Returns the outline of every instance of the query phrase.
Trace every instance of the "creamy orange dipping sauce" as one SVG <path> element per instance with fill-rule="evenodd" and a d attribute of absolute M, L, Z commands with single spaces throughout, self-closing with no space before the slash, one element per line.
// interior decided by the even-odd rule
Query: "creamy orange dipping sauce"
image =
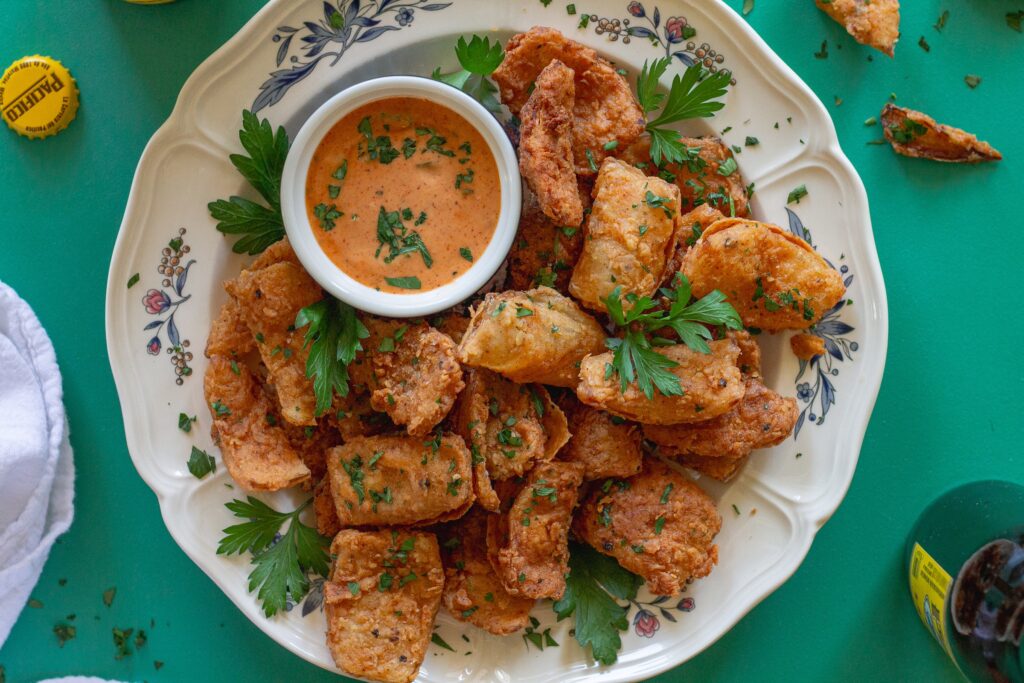
<path fill-rule="evenodd" d="M 500 213 L 501 191 L 496 159 L 476 128 L 457 113 L 432 101 L 416 98 L 392 98 L 366 104 L 341 119 L 319 143 L 309 167 L 305 192 L 307 213 L 317 241 L 327 256 L 351 278 L 384 292 L 417 293 L 443 286 L 463 275 L 482 254 L 493 237 Z"/>

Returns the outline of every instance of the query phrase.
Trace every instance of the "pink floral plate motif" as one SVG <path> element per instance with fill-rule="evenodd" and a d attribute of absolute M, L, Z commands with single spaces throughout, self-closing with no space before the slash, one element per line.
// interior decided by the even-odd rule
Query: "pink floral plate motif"
<path fill-rule="evenodd" d="M 184 293 L 189 271 L 196 262 L 193 258 L 185 261 L 192 248 L 183 241 L 187 229 L 181 228 L 162 250 L 160 262 L 156 270 L 163 277 L 160 289 L 150 288 L 142 298 L 142 304 L 148 314 L 158 317 L 143 328 L 153 334 L 146 344 L 147 353 L 156 357 L 164 346 L 163 335 L 166 334 L 167 342 L 166 350 L 175 369 L 176 384 L 180 386 L 193 372 L 190 363 L 194 355 L 189 349 L 191 340 L 182 338 L 175 319 L 178 308 L 192 298 Z"/>

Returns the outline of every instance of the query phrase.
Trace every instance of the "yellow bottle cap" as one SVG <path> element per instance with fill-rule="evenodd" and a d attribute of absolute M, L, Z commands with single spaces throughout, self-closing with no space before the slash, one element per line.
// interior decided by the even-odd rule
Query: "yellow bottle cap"
<path fill-rule="evenodd" d="M 4 120 L 10 128 L 20 135 L 32 138 L 45 138 L 59 133 L 75 118 L 79 104 L 79 90 L 69 71 L 58 61 L 49 57 L 35 55 L 18 59 L 6 69 L 0 79 L 0 108 Z"/>

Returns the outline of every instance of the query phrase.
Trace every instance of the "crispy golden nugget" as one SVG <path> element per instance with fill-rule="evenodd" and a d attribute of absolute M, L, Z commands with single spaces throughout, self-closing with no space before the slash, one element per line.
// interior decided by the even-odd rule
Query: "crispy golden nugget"
<path fill-rule="evenodd" d="M 286 262 L 296 265 L 301 265 L 287 238 L 283 238 L 279 241 L 274 243 L 265 249 L 250 265 L 247 270 L 253 271 L 262 269 L 277 263 Z"/>
<path fill-rule="evenodd" d="M 816 0 L 817 7 L 843 26 L 846 30 L 857 42 L 874 48 L 893 58 L 896 43 L 900 37 L 900 24 L 899 0 Z"/>
<path fill-rule="evenodd" d="M 737 362 L 743 377 L 761 377 L 761 353 L 759 345 L 754 336 L 745 330 L 730 330 L 727 334 L 728 338 L 732 339 L 741 350 Z"/>
<path fill-rule="evenodd" d="M 403 435 L 359 437 L 329 451 L 327 464 L 337 517 L 343 526 L 425 525 L 458 518 L 468 510 L 473 501 L 471 457 L 462 439 L 454 435 L 437 435 L 431 440 Z"/>
<path fill-rule="evenodd" d="M 273 491 L 292 487 L 309 479 L 310 471 L 290 444 L 286 434 L 276 423 L 266 419 L 276 413 L 276 409 L 247 366 L 234 362 L 226 356 L 212 356 L 204 378 L 205 397 L 213 419 L 214 438 L 220 447 L 223 461 L 230 475 L 239 486 L 249 491 Z"/>
<path fill-rule="evenodd" d="M 679 464 L 719 481 L 726 482 L 732 479 L 749 458 L 749 454 L 738 458 L 720 457 L 707 457 L 695 455 L 683 455 L 673 459 Z"/>
<path fill-rule="evenodd" d="M 470 325 L 459 346 L 459 359 L 466 365 L 495 371 L 518 383 L 538 383 L 567 387 L 576 386 L 581 358 L 604 349 L 605 332 L 594 318 L 579 308 L 573 300 L 546 286 L 524 292 L 510 291 L 488 294 L 473 312 Z"/>
<path fill-rule="evenodd" d="M 885 137 L 897 153 L 905 156 L 954 163 L 976 163 L 1001 160 L 1003 156 L 990 145 L 964 130 L 940 124 L 924 113 L 900 107 L 889 103 L 883 108 L 881 120 Z"/>
<path fill-rule="evenodd" d="M 813 325 L 845 295 L 845 288 L 842 277 L 804 240 L 776 226 L 744 219 L 727 219 L 713 224 L 684 256 L 681 272 L 690 280 L 694 297 L 700 298 L 714 290 L 720 290 L 737 311 L 746 327 L 755 327 L 767 331 L 779 331 L 785 329 L 805 329 Z"/>
<path fill-rule="evenodd" d="M 234 299 L 229 299 L 221 308 L 217 316 L 212 323 L 205 350 L 205 354 L 208 358 L 216 355 L 238 357 L 246 354 L 255 348 L 255 341 L 252 333 L 249 329 L 242 317 L 240 308 Z"/>
<path fill-rule="evenodd" d="M 703 354 L 682 344 L 654 348 L 657 352 L 678 364 L 669 370 L 677 377 L 684 392 L 682 396 L 666 396 L 656 391 L 650 400 L 633 382 L 623 393 L 618 374 L 606 375 L 606 366 L 613 361 L 612 351 L 588 357 L 582 363 L 579 385 L 576 390 L 577 396 L 583 403 L 624 418 L 645 424 L 670 425 L 705 421 L 726 413 L 734 407 L 744 394 L 744 387 L 738 363 L 740 349 L 732 339 L 710 341 L 711 353 Z"/>
<path fill-rule="evenodd" d="M 410 683 L 416 678 L 430 642 L 434 621 L 440 606 L 444 576 L 436 537 L 432 534 L 402 532 L 395 530 L 359 531 L 346 529 L 338 533 L 331 544 L 331 553 L 335 558 L 330 577 L 324 586 L 324 601 L 327 624 L 327 644 L 338 667 L 347 675 L 388 683 Z"/>
<path fill-rule="evenodd" d="M 647 458 L 640 474 L 625 480 L 607 480 L 604 485 L 593 488 L 581 505 L 573 525 L 574 533 L 600 552 L 616 559 L 621 566 L 645 579 L 648 589 L 656 595 L 678 595 L 690 580 L 707 576 L 717 562 L 718 552 L 713 540 L 721 527 L 721 518 L 712 499 L 686 476 L 653 459 Z"/>
<path fill-rule="evenodd" d="M 508 592 L 522 597 L 560 599 L 565 591 L 565 577 L 568 573 L 568 534 L 583 478 L 583 464 L 568 462 L 543 462 L 531 470 L 524 486 L 520 489 L 507 513 L 487 516 L 487 550 L 492 566 Z"/>
<path fill-rule="evenodd" d="M 583 245 L 583 229 L 567 226 L 558 226 L 545 216 L 535 195 L 525 191 L 524 200 L 517 235 L 509 254 L 507 288 L 521 291 L 540 286 L 549 286 L 564 294 L 568 293 L 568 282 Z M 580 192 L 581 204 L 588 209 L 591 203 L 589 191 L 581 187 Z"/>
<path fill-rule="evenodd" d="M 683 214 L 679 222 L 679 234 L 676 239 L 676 247 L 665 269 L 664 286 L 669 286 L 672 280 L 681 267 L 683 256 L 696 242 L 700 237 L 703 231 L 719 220 L 727 218 L 721 212 L 707 204 L 701 204 L 687 213 Z"/>
<path fill-rule="evenodd" d="M 548 393 L 542 385 L 518 385 L 492 372 L 480 368 L 467 371 L 466 388 L 461 394 L 455 418 L 456 430 L 469 446 L 475 464 L 484 466 L 486 476 L 478 479 L 500 481 L 524 474 L 538 461 L 550 461 L 569 438 L 566 419 L 561 410 L 552 402 Z M 496 509 L 492 502 L 497 499 L 488 494 L 485 488 L 480 502 L 488 509 Z"/>
<path fill-rule="evenodd" d="M 317 531 L 322 535 L 328 538 L 333 538 L 342 528 L 336 514 L 333 497 L 331 493 L 329 477 L 324 476 L 314 488 L 314 500 L 313 505 Z"/>
<path fill-rule="evenodd" d="M 294 329 L 295 318 L 301 309 L 323 299 L 323 293 L 320 287 L 301 267 L 289 262 L 280 262 L 255 271 L 243 271 L 237 279 L 226 283 L 225 288 L 238 304 L 243 318 L 255 337 L 261 358 L 266 366 L 281 404 L 281 414 L 288 422 L 303 426 L 316 426 L 316 400 L 311 379 L 306 376 L 306 362 L 309 352 L 304 339 L 304 331 Z"/>
<path fill-rule="evenodd" d="M 659 453 L 671 457 L 690 455 L 736 459 L 746 456 L 753 450 L 778 445 L 790 435 L 796 423 L 799 413 L 795 399 L 783 397 L 764 385 L 760 379 L 748 377 L 745 382 L 745 394 L 732 410 L 714 419 L 692 424 L 664 425 L 643 425 L 643 436 L 658 445 Z"/>
<path fill-rule="evenodd" d="M 569 286 L 570 293 L 589 309 L 607 311 L 604 299 L 617 288 L 621 288 L 622 294 L 634 293 L 641 297 L 652 294 L 662 282 L 669 255 L 674 251 L 679 218 L 680 196 L 678 188 L 658 178 L 645 176 L 641 171 L 618 160 L 609 158 L 603 164 L 595 188 L 594 203 L 586 230 L 583 251 L 574 268 Z"/>
<path fill-rule="evenodd" d="M 584 480 L 591 480 L 612 477 L 629 477 L 639 472 L 642 458 L 640 429 L 636 425 L 621 418 L 582 404 L 568 391 L 558 402 L 567 418 L 569 431 L 572 436 L 564 448 L 559 451 L 558 460 L 577 462 L 584 466 Z"/>
<path fill-rule="evenodd" d="M 559 60 L 577 74 L 582 74 L 596 63 L 597 55 L 594 50 L 569 39 L 555 29 L 537 26 L 527 32 L 514 35 L 505 43 L 505 59 L 491 76 L 499 88 L 502 102 L 507 105 L 512 113 L 518 115 L 530 96 L 530 91 L 542 70 L 554 60 Z"/>
<path fill-rule="evenodd" d="M 682 164 L 669 164 L 665 167 L 676 176 L 675 184 L 681 189 L 683 210 L 688 210 L 704 204 L 717 209 L 727 216 L 746 217 L 749 213 L 749 198 L 747 186 L 738 168 L 733 168 L 728 175 L 723 175 L 723 165 L 734 166 L 735 160 L 732 150 L 719 138 L 711 136 L 699 138 L 682 138 L 691 158 Z"/>
<path fill-rule="evenodd" d="M 459 520 L 442 526 L 437 533 L 441 548 L 441 556 L 446 578 L 442 600 L 444 606 L 455 619 L 467 622 L 496 635 L 507 635 L 519 630 L 529 624 L 529 614 L 535 603 L 535 599 L 513 596 L 506 591 L 489 561 L 486 542 L 487 519 L 489 515 L 477 506 Z"/>
<path fill-rule="evenodd" d="M 520 146 L 520 170 L 524 180 L 537 197 L 542 211 L 559 226 L 579 227 L 583 219 L 583 208 L 578 192 L 573 160 L 572 142 L 573 106 L 575 100 L 574 71 L 559 61 L 554 59 L 538 76 L 535 89 L 520 112 L 521 123 Z"/>
<path fill-rule="evenodd" d="M 377 384 L 371 395 L 373 409 L 387 413 L 395 424 L 404 425 L 410 435 L 421 437 L 426 435 L 447 416 L 464 385 L 461 366 L 456 358 L 457 347 L 451 338 L 422 322 L 411 327 L 402 325 L 388 343 L 378 346 L 370 356 Z"/>
<path fill-rule="evenodd" d="M 618 146 L 629 146 L 645 132 L 646 118 L 625 78 L 608 62 L 599 58 L 588 70 L 576 72 L 577 78 L 572 141 L 577 174 L 586 177 L 595 177 L 605 158 L 613 155 L 614 151 L 604 148 L 607 143 L 616 142 Z"/>
<path fill-rule="evenodd" d="M 799 359 L 809 361 L 818 356 L 826 354 L 826 347 L 823 338 L 812 334 L 800 333 L 793 336 L 790 340 L 791 349 L 794 355 Z"/>
<path fill-rule="evenodd" d="M 341 444 L 342 438 L 336 426 L 337 422 L 326 417 L 319 419 L 316 426 L 299 427 L 282 420 L 278 421 L 293 448 L 310 471 L 313 483 L 319 481 L 326 475 L 326 460 L 328 451 Z M 269 419 L 278 419 L 273 414 Z"/>

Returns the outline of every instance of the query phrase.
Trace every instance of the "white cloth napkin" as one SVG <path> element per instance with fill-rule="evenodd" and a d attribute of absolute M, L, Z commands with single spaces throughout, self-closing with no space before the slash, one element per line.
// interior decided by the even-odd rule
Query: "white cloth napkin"
<path fill-rule="evenodd" d="M 62 398 L 61 377 L 52 344 L 32 310 L 10 287 L 0 281 L 0 647 L 4 643 L 36 583 L 55 539 L 69 528 L 73 515 L 73 490 L 74 468 Z"/>

